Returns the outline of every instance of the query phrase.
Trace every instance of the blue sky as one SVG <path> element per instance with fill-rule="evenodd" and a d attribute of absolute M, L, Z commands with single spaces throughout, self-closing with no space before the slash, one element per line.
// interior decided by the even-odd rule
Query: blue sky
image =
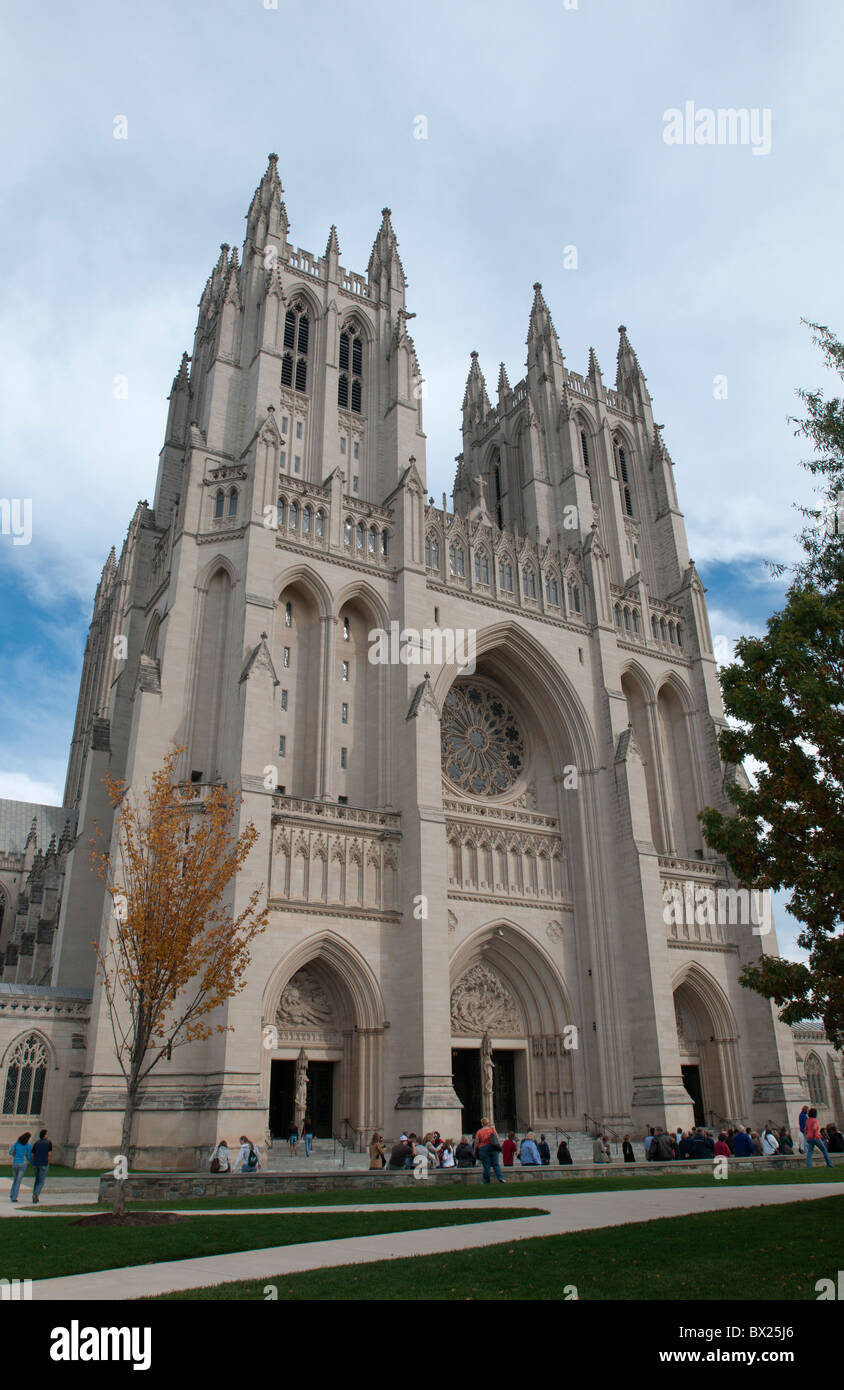
<path fill-rule="evenodd" d="M 844 288 L 840 278 L 842 21 L 838 6 L 809 0 L 604 0 L 446 3 L 293 6 L 286 0 L 186 0 L 178 5 L 92 2 L 74 11 L 53 2 L 7 13 L 0 66 L 4 140 L 0 317 L 0 450 L 3 496 L 33 498 L 33 539 L 24 547 L 0 535 L 0 796 L 60 800 L 85 633 L 96 579 L 112 543 L 119 548 L 136 500 L 152 496 L 171 379 L 192 337 L 199 294 L 223 241 L 240 244 L 249 200 L 271 150 L 277 151 L 294 244 L 321 254 L 334 221 L 345 267 L 364 271 L 383 205 L 390 205 L 408 278 L 414 337 L 427 382 L 428 484 L 435 496 L 451 487 L 469 352 L 477 348 L 492 395 L 502 358 L 514 383 L 522 374 L 533 281 L 541 280 L 569 367 L 583 372 L 592 344 L 608 381 L 614 380 L 618 324 L 624 322 L 642 363 L 672 457 L 692 551 L 708 588 L 714 634 L 726 640 L 760 629 L 783 595 L 762 562 L 794 557 L 795 503 L 812 495 L 791 425 L 797 385 L 834 390 L 800 317 L 844 331 Z M 664 112 L 692 100 L 698 108 L 741 107 L 770 112 L 771 147 L 666 145 Z M 128 380 L 128 400 L 113 399 L 117 375 Z M 714 399 L 714 377 L 727 377 L 727 399 Z M 117 117 L 126 117 L 128 139 L 113 138 Z M 427 139 L 414 139 L 419 115 L 427 119 Z"/>

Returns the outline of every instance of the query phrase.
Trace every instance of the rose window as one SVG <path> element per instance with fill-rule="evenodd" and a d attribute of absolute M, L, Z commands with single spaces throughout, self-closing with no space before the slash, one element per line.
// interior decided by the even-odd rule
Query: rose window
<path fill-rule="evenodd" d="M 526 755 L 523 736 L 515 715 L 508 703 L 499 693 L 478 683 L 466 683 L 453 686 L 446 697 L 442 720 L 442 765 L 445 776 L 459 788 L 476 796 L 496 796 L 507 792 L 518 780 L 524 769 Z"/>

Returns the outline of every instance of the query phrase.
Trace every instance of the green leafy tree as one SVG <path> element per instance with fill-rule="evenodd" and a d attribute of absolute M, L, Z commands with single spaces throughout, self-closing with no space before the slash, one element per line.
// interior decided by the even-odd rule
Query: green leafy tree
<path fill-rule="evenodd" d="M 737 662 L 720 672 L 726 712 L 737 725 L 722 732 L 719 741 L 722 758 L 735 765 L 753 757 L 761 766 L 753 787 L 730 783 L 727 792 L 736 810 L 729 816 L 709 807 L 700 816 L 707 844 L 723 855 L 741 883 L 748 887 L 792 890 L 788 908 L 803 925 L 797 943 L 809 954 L 807 965 L 768 955 L 743 967 L 741 983 L 780 1005 L 780 1019 L 789 1024 L 819 1017 L 835 1047 L 844 1047 L 844 682 L 844 546 L 840 532 L 841 500 L 844 495 L 844 407 L 840 398 L 828 400 L 816 391 L 797 393 L 807 409 L 806 419 L 795 421 L 797 434 L 811 440 L 817 452 L 804 466 L 821 481 L 822 502 L 818 509 L 799 508 L 808 522 L 800 538 L 805 558 L 794 567 L 784 609 L 769 619 L 764 637 L 741 639 L 736 645 Z M 810 325 L 827 363 L 844 379 L 844 347 L 825 326 Z"/>

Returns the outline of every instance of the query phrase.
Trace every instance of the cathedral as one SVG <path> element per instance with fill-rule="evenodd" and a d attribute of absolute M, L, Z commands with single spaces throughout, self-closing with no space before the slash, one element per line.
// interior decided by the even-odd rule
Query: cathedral
<path fill-rule="evenodd" d="M 451 508 L 427 495 L 422 374 L 411 334 L 404 271 L 389 209 L 384 208 L 365 274 L 343 268 L 336 227 L 320 256 L 293 246 L 275 154 L 249 205 L 242 250 L 224 245 L 202 293 L 194 339 L 174 378 L 153 501 L 138 504 L 119 555 L 109 554 L 93 604 L 62 808 L 0 802 L 0 1041 L 5 1139 L 46 1124 L 63 1160 L 79 1167 L 110 1163 L 119 1143 L 124 1094 L 91 942 L 111 931 L 111 901 L 89 863 L 92 829 L 113 824 L 103 777 L 123 778 L 138 796 L 173 744 L 181 748 L 179 778 L 202 798 L 215 785 L 237 789 L 260 838 L 229 893 L 235 916 L 261 884 L 270 924 L 254 943 L 246 986 L 212 1018 L 226 1029 L 175 1052 L 151 1074 L 134 1125 L 135 1166 L 200 1167 L 220 1137 L 284 1135 L 304 1081 L 316 1133 L 365 1145 L 373 1131 L 468 1133 L 490 1105 L 499 1131 L 644 1133 L 648 1126 L 790 1123 L 810 1098 L 824 1118 L 844 1122 L 842 1062 L 817 1028 L 788 1029 L 768 1002 L 738 985 L 742 964 L 778 947 L 769 915 L 743 911 L 747 899 L 701 838 L 698 811 L 727 805 L 725 786 L 744 772 L 721 762 L 716 739 L 724 720 L 703 586 L 688 551 L 671 461 L 634 347 L 620 327 L 615 382 L 606 385 L 594 350 L 583 375 L 567 368 L 541 285 L 532 287 L 525 374 L 512 386 L 502 363 L 493 400 L 477 352 L 471 355 Z"/>

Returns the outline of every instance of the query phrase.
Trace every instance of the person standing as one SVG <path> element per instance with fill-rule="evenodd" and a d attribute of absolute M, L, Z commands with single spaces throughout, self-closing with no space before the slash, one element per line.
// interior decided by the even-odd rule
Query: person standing
<path fill-rule="evenodd" d="M 651 1127 L 648 1134 L 645 1136 L 644 1143 L 644 1150 L 646 1159 L 650 1157 L 650 1148 L 655 1136 L 655 1131 L 653 1127 Z"/>
<path fill-rule="evenodd" d="M 290 1151 L 290 1157 L 296 1157 L 296 1150 L 299 1138 L 299 1132 L 295 1120 L 291 1120 L 288 1130 L 288 1140 Z"/>
<path fill-rule="evenodd" d="M 310 1116 L 306 1114 L 303 1124 L 303 1135 L 305 1146 L 306 1159 L 310 1157 L 312 1143 L 313 1141 L 313 1124 Z"/>
<path fill-rule="evenodd" d="M 806 1125 L 809 1113 L 809 1107 L 807 1103 L 801 1109 L 798 1120 L 800 1134 L 799 1145 L 799 1150 L 801 1153 L 806 1151 L 805 1136 Z"/>
<path fill-rule="evenodd" d="M 455 1151 L 456 1165 L 459 1168 L 470 1168 L 474 1166 L 475 1162 L 475 1157 L 472 1145 L 469 1142 L 468 1136 L 463 1136 Z"/>
<path fill-rule="evenodd" d="M 573 1165 L 573 1159 L 566 1139 L 562 1139 L 557 1150 L 557 1160 L 559 1165 Z"/>
<path fill-rule="evenodd" d="M 609 1137 L 606 1135 L 596 1137 L 593 1143 L 593 1163 L 598 1164 L 606 1164 L 610 1163 Z"/>
<path fill-rule="evenodd" d="M 550 1147 L 547 1142 L 545 1135 L 541 1133 L 539 1142 L 537 1146 L 543 1166 L 549 1166 L 551 1158 Z"/>
<path fill-rule="evenodd" d="M 12 1160 L 13 1179 L 10 1191 L 10 1201 L 15 1204 L 18 1199 L 18 1194 L 26 1169 L 27 1163 L 32 1162 L 32 1156 L 30 1144 L 31 1132 L 22 1133 L 9 1150 Z"/>
<path fill-rule="evenodd" d="M 622 1143 L 622 1152 L 624 1163 L 635 1163 L 635 1155 L 629 1134 L 625 1134 Z"/>
<path fill-rule="evenodd" d="M 806 1168 L 812 1168 L 813 1148 L 818 1147 L 823 1155 L 827 1166 L 833 1168 L 826 1146 L 820 1136 L 816 1109 L 812 1108 L 808 1112 L 804 1134 L 806 1146 Z"/>
<path fill-rule="evenodd" d="M 48 1174 L 49 1162 L 49 1155 L 52 1150 L 52 1144 L 48 1137 L 48 1129 L 42 1129 L 39 1134 L 39 1139 L 31 1146 L 32 1162 L 35 1168 L 35 1178 L 32 1199 L 33 1204 L 38 1204 L 41 1192 Z"/>
<path fill-rule="evenodd" d="M 502 1161 L 504 1166 L 509 1167 L 513 1167 L 514 1163 L 514 1158 L 517 1151 L 517 1145 L 515 1141 L 515 1132 L 509 1132 L 507 1138 L 503 1141 L 502 1148 Z"/>
<path fill-rule="evenodd" d="M 369 1155 L 370 1161 L 369 1166 L 370 1170 L 379 1170 L 383 1169 L 386 1163 L 386 1151 L 380 1134 L 375 1131 L 369 1144 Z"/>
<path fill-rule="evenodd" d="M 779 1142 L 774 1132 L 768 1123 L 763 1131 L 762 1140 L 763 1152 L 765 1156 L 772 1156 L 779 1151 Z"/>
<path fill-rule="evenodd" d="M 520 1162 L 522 1166 L 541 1166 L 542 1160 L 539 1148 L 535 1140 L 535 1136 L 533 1131 L 529 1131 L 523 1140 L 520 1147 L 519 1156 Z"/>
<path fill-rule="evenodd" d="M 455 1167 L 454 1145 L 452 1139 L 446 1139 L 442 1144 L 439 1155 L 440 1166 L 444 1169 Z"/>
<path fill-rule="evenodd" d="M 486 1117 L 482 1117 L 481 1125 L 475 1136 L 474 1143 L 474 1151 L 482 1166 L 484 1184 L 490 1184 L 490 1169 L 494 1171 L 498 1181 L 504 1183 L 504 1179 L 501 1171 L 500 1162 L 501 1145 L 495 1130 Z"/>

